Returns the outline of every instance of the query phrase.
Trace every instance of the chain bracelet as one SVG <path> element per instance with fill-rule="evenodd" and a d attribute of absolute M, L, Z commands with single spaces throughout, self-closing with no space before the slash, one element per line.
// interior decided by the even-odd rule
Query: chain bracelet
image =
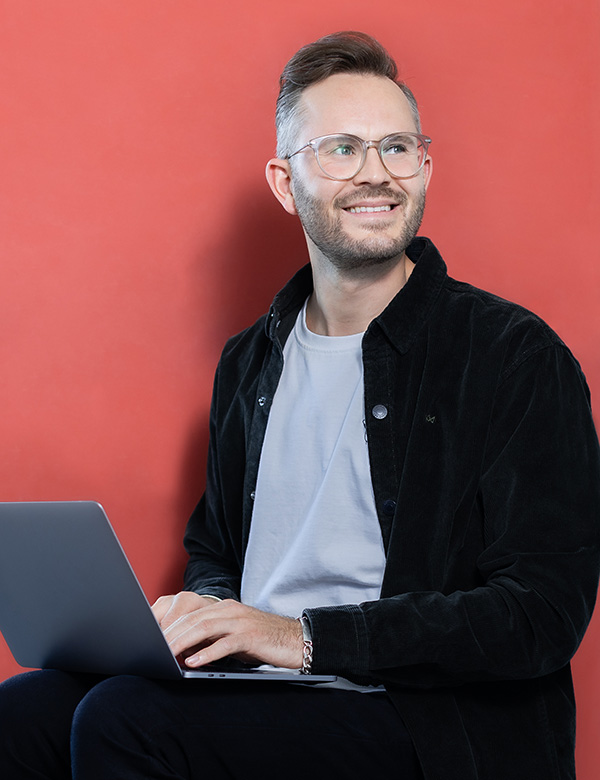
<path fill-rule="evenodd" d="M 313 646 L 309 623 L 307 619 L 303 616 L 297 618 L 302 627 L 303 641 L 303 652 L 301 672 L 303 674 L 311 674 L 313 658 Z"/>

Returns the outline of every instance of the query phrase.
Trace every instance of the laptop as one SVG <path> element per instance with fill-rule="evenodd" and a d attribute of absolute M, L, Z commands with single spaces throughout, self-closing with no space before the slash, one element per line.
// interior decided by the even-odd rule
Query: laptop
<path fill-rule="evenodd" d="M 92 501 L 0 502 L 0 629 L 17 663 L 27 668 L 48 668 L 105 675 L 131 674 L 162 679 L 218 679 L 291 681 L 310 684 L 336 681 L 335 675 L 302 675 L 299 671 L 249 667 L 242 664 L 208 666 L 192 670 L 182 668 L 170 649 L 157 621 L 102 506 Z"/>

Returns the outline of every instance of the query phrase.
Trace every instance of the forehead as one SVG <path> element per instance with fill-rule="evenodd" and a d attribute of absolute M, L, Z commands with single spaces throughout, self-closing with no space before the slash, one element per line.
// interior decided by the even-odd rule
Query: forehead
<path fill-rule="evenodd" d="M 301 115 L 298 137 L 304 142 L 318 136 L 335 133 L 351 133 L 368 140 L 376 140 L 396 131 L 417 131 L 408 100 L 397 85 L 388 78 L 369 74 L 351 74 L 339 73 L 307 88 L 300 97 Z"/>

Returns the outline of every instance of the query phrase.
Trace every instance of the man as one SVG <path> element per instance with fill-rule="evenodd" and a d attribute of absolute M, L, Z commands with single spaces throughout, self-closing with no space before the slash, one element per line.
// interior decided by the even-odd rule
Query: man
<path fill-rule="evenodd" d="M 226 657 L 343 677 L 334 689 L 287 685 L 210 687 L 117 677 L 97 684 L 57 672 L 41 672 L 6 682 L 0 704 L 5 746 L 0 768 L 9 777 L 141 778 L 220 777 L 396 777 L 408 780 L 517 780 L 574 778 L 574 701 L 569 664 L 589 621 L 597 589 L 600 492 L 599 455 L 584 377 L 568 349 L 544 323 L 526 310 L 450 278 L 439 254 L 428 239 L 416 238 L 433 167 L 412 92 L 397 80 L 396 66 L 376 41 L 356 32 L 326 37 L 300 50 L 284 69 L 277 111 L 278 156 L 267 164 L 267 181 L 281 205 L 303 223 L 310 261 L 276 297 L 268 315 L 227 343 L 218 368 L 213 395 L 206 493 L 189 522 L 185 542 L 190 555 L 183 593 L 159 599 L 153 608 L 174 651 L 192 668 Z"/>

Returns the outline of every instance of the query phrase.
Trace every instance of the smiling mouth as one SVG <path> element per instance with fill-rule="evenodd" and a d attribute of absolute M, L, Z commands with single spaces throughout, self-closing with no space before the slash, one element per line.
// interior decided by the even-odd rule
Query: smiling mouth
<path fill-rule="evenodd" d="M 396 207 L 389 204 L 388 205 L 376 206 L 363 206 L 351 207 L 344 209 L 350 213 L 358 214 L 359 213 L 370 213 L 385 212 L 389 212 Z"/>

